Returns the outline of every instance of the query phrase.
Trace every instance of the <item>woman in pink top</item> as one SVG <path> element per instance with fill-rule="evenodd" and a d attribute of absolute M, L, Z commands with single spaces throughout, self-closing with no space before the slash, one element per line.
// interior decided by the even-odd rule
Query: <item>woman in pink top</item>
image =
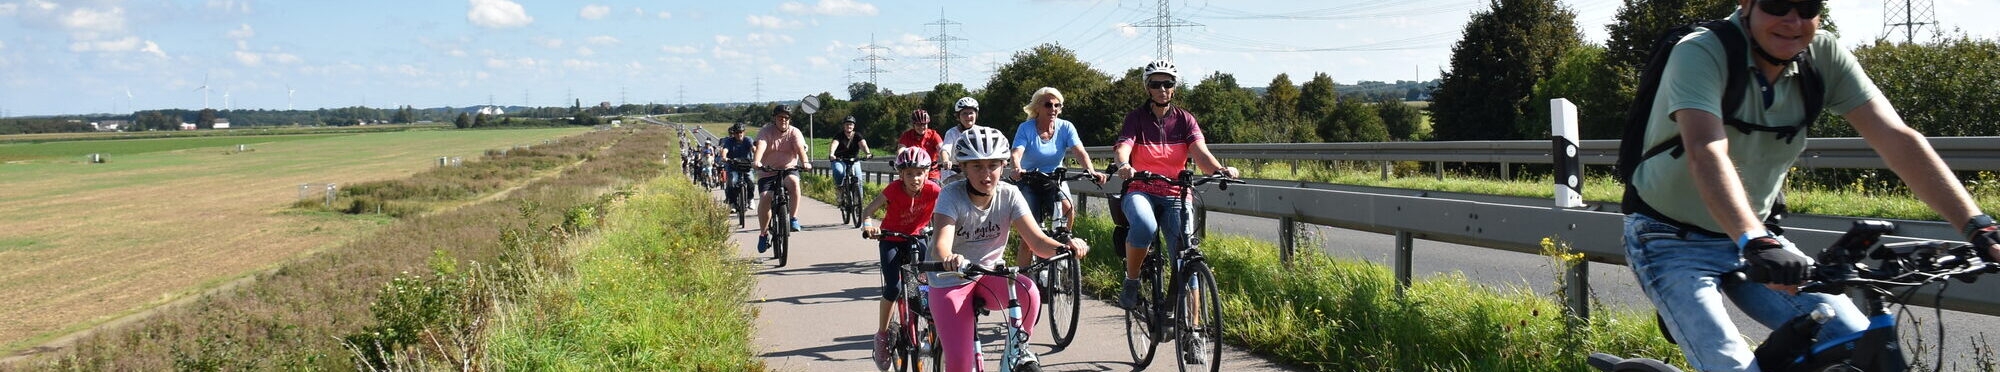
<path fill-rule="evenodd" d="M 1185 109 L 1170 104 L 1175 92 L 1178 74 L 1171 62 L 1160 60 L 1145 66 L 1149 102 L 1127 114 L 1114 146 L 1115 162 L 1112 166 L 1121 178 L 1131 178 L 1135 170 L 1151 172 L 1170 178 L 1177 178 L 1192 154 L 1203 172 L 1223 173 L 1235 178 L 1239 173 L 1232 167 L 1225 167 L 1207 149 L 1204 138 L 1194 116 Z M 1134 184 L 1123 198 L 1123 210 L 1130 225 L 1126 240 L 1126 272 L 1119 304 L 1131 309 L 1137 301 L 1138 275 L 1148 250 L 1152 245 L 1160 224 L 1154 219 L 1156 210 L 1164 221 L 1179 221 L 1180 209 L 1179 189 L 1155 182 Z M 1166 226 L 1166 242 L 1177 243 L 1186 232 L 1177 223 Z"/>
<path fill-rule="evenodd" d="M 752 163 L 767 169 L 790 169 L 795 167 L 802 170 L 810 170 L 811 166 L 807 156 L 806 141 L 801 133 L 790 126 L 790 109 L 785 105 L 777 105 L 772 112 L 772 125 L 761 129 L 753 145 Z M 789 191 L 790 197 L 795 203 L 801 200 L 799 178 L 795 173 L 779 180 L 776 172 L 760 171 L 758 183 L 760 195 L 758 207 L 759 226 L 769 226 L 770 193 L 781 181 Z M 760 254 L 769 248 L 768 232 L 760 229 L 758 248 Z M 800 229 L 796 215 L 799 208 L 790 208 L 790 221 L 793 231 Z"/>

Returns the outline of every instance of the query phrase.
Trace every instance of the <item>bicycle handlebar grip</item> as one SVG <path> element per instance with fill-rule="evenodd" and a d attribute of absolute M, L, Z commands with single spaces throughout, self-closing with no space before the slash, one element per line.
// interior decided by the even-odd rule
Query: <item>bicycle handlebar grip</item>
<path fill-rule="evenodd" d="M 940 261 L 924 261 L 916 264 L 916 266 L 919 271 L 934 272 L 938 272 L 947 271 L 944 262 Z"/>

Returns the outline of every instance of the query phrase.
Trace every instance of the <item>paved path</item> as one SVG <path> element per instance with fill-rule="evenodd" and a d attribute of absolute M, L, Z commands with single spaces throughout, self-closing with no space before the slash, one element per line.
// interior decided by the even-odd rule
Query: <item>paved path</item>
<path fill-rule="evenodd" d="M 760 265 L 755 303 L 759 311 L 756 340 L 770 369 L 782 371 L 866 371 L 875 368 L 870 358 L 881 282 L 875 241 L 862 239 L 857 229 L 835 225 L 840 217 L 834 206 L 808 199 L 799 214 L 805 230 L 793 234 L 794 247 L 787 268 L 771 268 L 775 261 L 755 251 L 757 235 L 754 229 L 737 229 L 731 239 L 739 246 L 739 254 Z M 1087 298 L 1083 302 L 1078 338 L 1066 350 L 1054 350 L 1045 325 L 1038 326 L 1030 344 L 1048 371 L 1122 371 L 1134 369 L 1125 340 L 1122 313 L 1111 303 Z M 1223 371 L 1273 371 L 1286 369 L 1237 348 L 1225 349 Z M 980 332 L 989 370 L 996 370 L 1000 336 L 999 315 L 983 317 Z M 1171 344 L 1161 346 L 1162 357 L 1156 358 L 1150 370 L 1175 370 L 1173 360 L 1163 357 L 1173 349 Z M 754 211 L 747 224 L 755 225 Z M 719 191 L 713 197 L 722 200 Z"/>

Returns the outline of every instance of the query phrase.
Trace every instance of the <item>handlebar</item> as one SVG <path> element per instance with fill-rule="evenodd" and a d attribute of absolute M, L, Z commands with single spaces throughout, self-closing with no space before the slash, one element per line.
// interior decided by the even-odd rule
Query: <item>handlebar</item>
<path fill-rule="evenodd" d="M 1014 267 L 988 267 L 975 264 L 964 264 L 956 271 L 945 270 L 945 261 L 924 261 L 916 264 L 918 270 L 926 272 L 940 272 L 947 276 L 956 276 L 962 278 L 966 278 L 984 275 L 993 275 L 1010 277 L 1024 270 Z"/>
<path fill-rule="evenodd" d="M 1978 248 L 1965 243 L 1942 241 L 1914 241 L 1876 245 L 1880 237 L 1895 231 L 1895 224 L 1886 221 L 1864 220 L 1858 221 L 1831 246 L 1820 254 L 1806 284 L 1800 287 L 1800 291 L 1836 294 L 1844 292 L 1848 287 L 1857 286 L 1881 289 L 1892 287 L 1913 287 L 1953 279 L 1971 283 L 1983 274 L 2000 272 L 2000 263 L 1986 261 L 1979 255 Z M 1863 259 L 1880 260 L 1880 265 L 1872 266 L 1859 262 Z"/>
<path fill-rule="evenodd" d="M 1123 180 L 1123 187 L 1129 189 L 1132 183 L 1156 181 L 1185 189 L 1196 187 L 1211 183 L 1217 183 L 1220 189 L 1227 190 L 1229 184 L 1241 184 L 1246 182 L 1236 178 L 1225 175 L 1220 172 L 1199 177 L 1195 177 L 1193 171 L 1187 170 L 1182 170 L 1177 180 L 1169 178 L 1159 174 L 1147 171 L 1134 171 L 1133 177 Z"/>
<path fill-rule="evenodd" d="M 928 238 L 922 234 L 918 234 L 914 235 L 885 230 L 880 230 L 873 236 L 869 236 L 864 229 L 863 234 L 863 239 L 872 239 L 879 240 L 883 238 L 897 238 L 913 242 L 921 242 Z"/>

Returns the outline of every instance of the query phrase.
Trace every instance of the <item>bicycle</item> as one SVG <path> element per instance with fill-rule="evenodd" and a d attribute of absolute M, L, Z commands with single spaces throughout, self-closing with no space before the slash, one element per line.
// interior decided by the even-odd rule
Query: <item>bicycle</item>
<path fill-rule="evenodd" d="M 893 363 L 891 370 L 910 372 L 926 370 L 927 365 L 931 371 L 941 371 L 943 355 L 937 339 L 934 320 L 928 309 L 928 284 L 920 281 L 917 264 L 927 248 L 925 237 L 921 235 L 911 235 L 888 231 L 882 231 L 871 238 L 864 233 L 864 238 L 879 239 L 886 237 L 898 238 L 911 243 L 899 255 L 905 257 L 899 289 L 901 297 L 893 306 L 890 326 L 891 334 L 889 342 Z"/>
<path fill-rule="evenodd" d="M 732 193 L 736 196 L 735 203 L 731 206 L 738 217 L 739 228 L 744 227 L 748 211 L 755 194 L 753 182 L 748 172 L 752 169 L 749 159 L 729 159 L 727 167 L 735 173 L 742 176 L 733 176 L 727 177 L 728 181 L 725 193 Z"/>
<path fill-rule="evenodd" d="M 1022 306 L 1019 299 L 1019 286 L 1023 273 L 1030 273 L 1042 270 L 1051 262 L 1075 258 L 1074 253 L 1060 250 L 1058 254 L 1046 260 L 1040 260 L 1025 267 L 1005 267 L 991 268 L 969 264 L 963 265 L 955 272 L 944 270 L 944 263 L 937 261 L 927 261 L 916 264 L 919 270 L 927 272 L 945 272 L 941 275 L 952 276 L 975 281 L 978 276 L 987 275 L 999 276 L 1009 280 L 1007 305 L 1003 310 L 1005 318 L 1005 332 L 1000 367 L 1002 372 L 1027 371 L 1034 372 L 1042 371 L 1039 362 L 1029 357 L 1030 353 L 1027 349 L 1029 339 L 1025 330 L 1033 325 L 1023 324 Z M 973 307 L 978 315 L 986 315 L 985 304 L 975 296 Z M 979 363 L 984 358 L 978 358 L 973 363 Z M 973 282 L 965 285 L 979 285 Z"/>
<path fill-rule="evenodd" d="M 1222 318 L 1220 312 L 1220 302 L 1213 274 L 1199 248 L 1200 240 L 1194 233 L 1195 222 L 1188 209 L 1194 202 L 1195 187 L 1213 182 L 1226 191 L 1227 185 L 1245 182 L 1220 174 L 1196 177 L 1193 171 L 1183 170 L 1176 181 L 1151 172 L 1137 171 L 1133 177 L 1123 180 L 1119 196 L 1129 192 L 1133 183 L 1157 181 L 1180 189 L 1179 217 L 1182 229 L 1180 250 L 1169 261 L 1163 248 L 1149 250 L 1142 266 L 1140 278 L 1142 288 L 1139 301 L 1125 312 L 1128 345 L 1138 370 L 1149 365 L 1159 344 L 1166 341 L 1173 341 L 1183 356 L 1175 361 L 1181 370 L 1189 370 L 1190 365 L 1207 364 L 1210 371 L 1218 371 L 1221 354 Z M 1122 251 L 1124 229 L 1120 227 L 1113 235 L 1122 239 L 1116 243 Z M 1112 215 L 1122 216 L 1122 210 L 1114 200 Z M 1123 219 L 1113 219 L 1124 227 Z"/>
<path fill-rule="evenodd" d="M 1075 256 L 1071 255 L 1059 260 L 1035 258 L 1036 263 L 1049 262 L 1046 269 L 1029 273 L 1042 292 L 1041 300 L 1047 309 L 1044 313 L 1057 349 L 1064 349 L 1072 343 L 1079 322 L 1081 287 L 1081 270 Z M 1059 167 L 1052 172 L 1031 171 L 1022 173 L 1019 186 L 1026 192 L 1058 192 L 1061 182 L 1094 179 L 1091 174 L 1067 174 L 1067 169 Z M 1069 243 L 1073 237 L 1069 216 L 1061 215 L 1061 199 L 1055 199 L 1046 214 L 1036 211 L 1034 218 L 1042 222 L 1044 234 L 1064 244 Z M 1068 252 L 1069 248 L 1065 246 L 1057 248 L 1062 252 Z"/>
<path fill-rule="evenodd" d="M 853 158 L 836 158 L 831 160 L 836 167 L 846 164 L 853 173 L 849 175 L 844 179 L 836 179 L 837 208 L 842 212 L 842 225 L 851 225 L 858 229 L 867 216 L 861 216 L 861 210 L 863 206 L 863 194 L 858 167 L 854 167 L 858 159 Z"/>
<path fill-rule="evenodd" d="M 1798 291 L 1831 294 L 1860 293 L 1869 324 L 1865 330 L 1824 340 L 1815 339 L 1824 323 L 1834 317 L 1834 311 L 1825 305 L 1811 313 L 1799 316 L 1776 328 L 1754 352 L 1754 360 L 1763 371 L 1855 371 L 1892 372 L 1909 370 L 1898 336 L 1897 318 L 1890 308 L 1899 304 L 1907 308 L 1907 298 L 1923 286 L 1955 279 L 1970 283 L 1983 274 L 2000 272 L 2000 263 L 1986 262 L 1978 253 L 1978 248 L 1962 243 L 1938 241 L 1917 241 L 1876 245 L 1881 236 L 1894 232 L 1895 224 L 1885 221 L 1864 220 L 1855 222 L 1831 247 L 1820 253 L 1806 283 Z M 1677 368 L 1657 360 L 1646 358 L 1626 359 L 1603 353 L 1592 353 L 1586 362 L 1597 370 L 1623 372 L 1679 372 Z M 1745 280 L 1738 271 L 1724 276 L 1724 280 Z M 1879 260 L 1880 266 L 1871 266 L 1861 262 L 1863 258 Z M 1897 288 L 1909 288 L 1899 295 L 1890 291 Z M 1938 363 L 1943 364 L 1943 349 L 1939 348 Z M 1941 340 L 1945 329 L 1941 322 L 1938 328 Z"/>
<path fill-rule="evenodd" d="M 771 188 L 771 203 L 769 223 L 765 228 L 774 257 L 778 262 L 775 267 L 785 267 L 788 262 L 788 241 L 791 230 L 791 218 L 790 209 L 791 200 L 790 191 L 785 182 L 785 178 L 797 173 L 800 168 L 775 169 L 759 167 L 763 171 L 776 173 L 771 177 L 777 177 L 775 181 L 776 185 Z"/>

